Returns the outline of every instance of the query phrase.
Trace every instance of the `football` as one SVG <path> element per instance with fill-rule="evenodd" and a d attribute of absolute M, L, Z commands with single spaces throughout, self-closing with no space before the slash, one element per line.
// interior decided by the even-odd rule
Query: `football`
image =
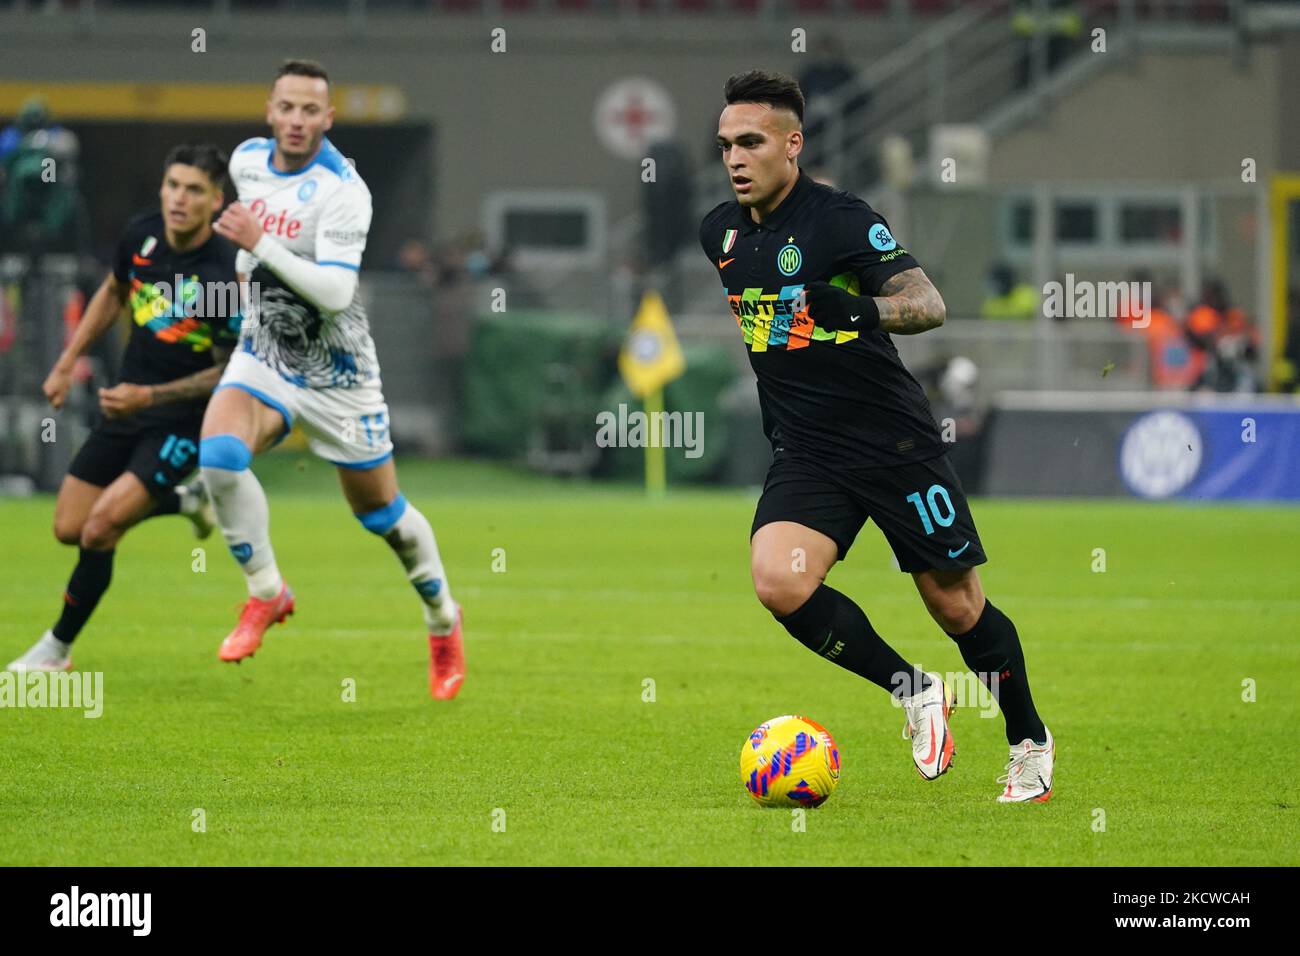
<path fill-rule="evenodd" d="M 818 723 L 802 716 L 787 715 L 774 718 L 759 725 L 749 736 L 742 748 L 740 759 L 741 780 L 751 797 L 761 805 L 776 807 L 820 806 L 838 785 L 840 770 L 840 754 L 831 734 Z"/>

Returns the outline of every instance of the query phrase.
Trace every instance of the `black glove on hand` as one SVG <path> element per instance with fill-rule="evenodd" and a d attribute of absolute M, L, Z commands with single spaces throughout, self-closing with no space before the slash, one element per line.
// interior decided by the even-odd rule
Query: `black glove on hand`
<path fill-rule="evenodd" d="M 803 292 L 808 313 L 815 325 L 828 330 L 869 331 L 878 328 L 880 321 L 879 311 L 873 297 L 853 295 L 843 289 L 825 282 L 817 281 L 805 284 Z"/>

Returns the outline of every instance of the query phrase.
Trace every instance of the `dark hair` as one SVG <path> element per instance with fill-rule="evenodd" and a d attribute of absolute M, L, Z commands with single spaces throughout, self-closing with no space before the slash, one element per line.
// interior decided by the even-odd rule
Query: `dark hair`
<path fill-rule="evenodd" d="M 280 78 L 287 75 L 302 76 L 323 79 L 329 85 L 329 79 L 324 67 L 317 61 L 305 59 L 287 59 L 280 66 L 273 81 L 273 85 Z"/>
<path fill-rule="evenodd" d="M 804 114 L 805 100 L 797 80 L 785 74 L 753 70 L 730 76 L 724 87 L 724 96 L 726 104 L 745 103 L 763 103 L 775 108 L 784 108 L 794 113 L 802 124 Z"/>
<path fill-rule="evenodd" d="M 164 174 L 174 164 L 178 163 L 195 167 L 205 172 L 216 187 L 222 188 L 227 174 L 228 159 L 225 153 L 213 144 L 183 144 L 173 147 L 166 156 L 163 167 Z"/>

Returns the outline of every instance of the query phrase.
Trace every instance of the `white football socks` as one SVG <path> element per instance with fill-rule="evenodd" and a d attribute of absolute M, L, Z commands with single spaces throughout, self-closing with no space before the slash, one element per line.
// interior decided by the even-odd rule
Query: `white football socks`
<path fill-rule="evenodd" d="M 237 471 L 216 467 L 202 466 L 202 474 L 228 547 L 245 573 L 250 595 L 263 600 L 271 600 L 279 594 L 284 585 L 275 560 L 269 536 L 269 508 L 264 491 L 252 471 L 246 468 Z"/>
<path fill-rule="evenodd" d="M 178 497 L 180 508 L 180 514 L 188 516 L 197 513 L 202 506 L 203 502 L 202 495 L 198 494 L 187 484 L 182 483 L 173 487 Z"/>
<path fill-rule="evenodd" d="M 426 624 L 431 635 L 447 635 L 455 628 L 458 607 L 452 598 L 431 525 L 422 513 L 408 502 L 400 517 L 385 534 L 384 538 L 397 555 L 407 572 L 408 578 L 421 597 Z"/>

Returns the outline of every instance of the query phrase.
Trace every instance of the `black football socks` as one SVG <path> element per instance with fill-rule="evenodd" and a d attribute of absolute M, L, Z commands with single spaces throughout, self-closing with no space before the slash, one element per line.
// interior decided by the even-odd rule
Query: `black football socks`
<path fill-rule="evenodd" d="M 1004 716 L 1008 743 L 1014 745 L 1027 738 L 1042 745 L 1046 740 L 1046 730 L 1034 706 L 1029 686 L 1021 644 L 1013 622 L 986 599 L 981 615 L 973 628 L 962 634 L 945 633 L 956 642 L 964 662 L 989 687 Z"/>
<path fill-rule="evenodd" d="M 802 606 L 787 616 L 775 618 L 795 639 L 821 656 L 898 696 L 911 696 L 931 683 L 922 673 L 906 661 L 875 631 L 861 608 L 849 598 L 822 583 Z"/>
<path fill-rule="evenodd" d="M 183 513 L 182 502 L 179 494 L 174 487 L 165 489 L 154 496 L 154 509 L 149 515 L 149 517 Z"/>
<path fill-rule="evenodd" d="M 79 560 L 70 577 L 64 597 L 64 608 L 58 621 L 52 628 L 53 636 L 66 643 L 73 642 L 92 614 L 111 581 L 114 550 L 98 551 L 81 548 Z"/>

